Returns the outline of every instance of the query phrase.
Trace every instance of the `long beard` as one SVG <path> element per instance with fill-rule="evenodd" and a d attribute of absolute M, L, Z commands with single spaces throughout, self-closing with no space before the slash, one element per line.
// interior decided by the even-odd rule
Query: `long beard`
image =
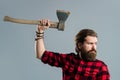
<path fill-rule="evenodd" d="M 81 51 L 81 56 L 83 60 L 88 61 L 95 61 L 96 59 L 96 55 L 97 51 L 95 50 L 91 50 L 87 52 L 83 49 Z"/>

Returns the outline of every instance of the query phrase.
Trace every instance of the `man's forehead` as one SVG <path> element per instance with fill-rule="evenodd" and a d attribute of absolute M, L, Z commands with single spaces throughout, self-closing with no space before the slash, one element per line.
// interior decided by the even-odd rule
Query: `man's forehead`
<path fill-rule="evenodd" d="M 85 39 L 85 41 L 93 41 L 97 42 L 97 37 L 95 36 L 87 36 Z"/>

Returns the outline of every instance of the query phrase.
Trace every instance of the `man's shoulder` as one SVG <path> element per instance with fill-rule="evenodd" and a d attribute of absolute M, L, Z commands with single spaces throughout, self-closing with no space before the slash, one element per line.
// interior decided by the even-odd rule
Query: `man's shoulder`
<path fill-rule="evenodd" d="M 99 59 L 95 59 L 97 60 L 95 62 L 99 63 L 99 64 L 107 66 L 105 62 Z"/>
<path fill-rule="evenodd" d="M 45 51 L 43 56 L 49 56 L 53 55 L 56 56 L 68 57 L 68 58 L 71 57 L 77 57 L 77 54 L 73 53 L 75 52 L 63 53 L 50 51 L 45 50 L 47 51 Z"/>
<path fill-rule="evenodd" d="M 74 57 L 78 57 L 78 55 L 76 53 L 72 52 L 70 53 L 65 54 L 68 56 Z"/>

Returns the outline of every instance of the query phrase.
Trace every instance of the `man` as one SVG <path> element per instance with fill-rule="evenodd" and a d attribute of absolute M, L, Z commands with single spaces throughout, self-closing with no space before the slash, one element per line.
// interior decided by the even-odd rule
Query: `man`
<path fill-rule="evenodd" d="M 96 59 L 97 49 L 96 51 L 97 45 L 97 33 L 94 31 L 90 29 L 84 29 L 79 32 L 78 33 L 75 38 L 76 47 L 75 49 L 77 53 L 78 54 L 73 53 L 65 54 L 58 53 L 56 52 L 48 51 L 45 49 L 44 40 L 43 41 L 44 35 L 44 30 L 48 28 L 50 25 L 50 24 L 49 20 L 47 20 L 43 19 L 42 21 L 41 19 L 42 26 L 38 25 L 38 31 L 36 33 L 36 55 L 39 60 L 40 58 L 42 62 L 46 64 L 48 64 L 52 66 L 59 67 L 62 69 L 63 75 L 63 80 L 110 80 L 110 75 L 107 66 L 103 61 Z"/>

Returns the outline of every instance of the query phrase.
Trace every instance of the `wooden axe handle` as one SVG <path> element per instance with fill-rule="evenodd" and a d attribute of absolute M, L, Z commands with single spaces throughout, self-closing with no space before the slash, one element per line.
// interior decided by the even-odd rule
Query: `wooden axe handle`
<path fill-rule="evenodd" d="M 40 20 L 30 20 L 18 19 L 7 16 L 5 16 L 4 19 L 4 21 L 13 22 L 15 23 L 26 24 L 39 25 L 37 24 L 41 25 Z M 58 22 L 51 22 L 50 20 L 50 28 L 57 28 L 58 24 Z"/>

